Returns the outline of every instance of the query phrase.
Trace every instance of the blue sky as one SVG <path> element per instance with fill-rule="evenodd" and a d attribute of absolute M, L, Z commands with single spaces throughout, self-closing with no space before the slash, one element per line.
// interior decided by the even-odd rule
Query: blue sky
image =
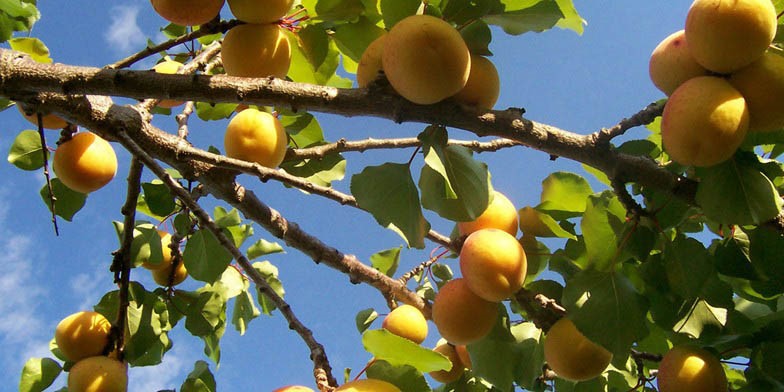
<path fill-rule="evenodd" d="M 682 27 L 690 1 L 650 2 L 596 2 L 576 0 L 576 8 L 588 22 L 583 36 L 561 30 L 511 37 L 494 30 L 493 59 L 502 78 L 501 96 L 495 108 L 526 107 L 528 118 L 584 134 L 611 125 L 664 96 L 647 79 L 648 55 L 661 39 Z M 87 205 L 71 223 L 60 221 L 61 236 L 55 238 L 46 208 L 37 195 L 44 182 L 42 173 L 20 171 L 4 161 L 0 165 L 0 312 L 0 385 L 16 385 L 26 357 L 48 355 L 47 346 L 58 320 L 73 312 L 93 306 L 104 292 L 114 289 L 108 269 L 112 252 L 118 245 L 110 221 L 119 220 L 129 156 L 115 146 L 121 161 L 116 179 L 107 187 L 89 196 Z M 157 28 L 165 24 L 146 0 L 101 2 L 75 0 L 67 2 L 39 1 L 43 17 L 32 33 L 48 45 L 56 62 L 101 67 L 144 47 L 147 38 L 162 41 Z M 384 298 L 367 286 L 349 284 L 346 277 L 326 267 L 319 266 L 293 249 L 285 253 L 268 257 L 277 265 L 292 308 L 326 348 L 336 377 L 341 380 L 343 368 L 361 369 L 370 357 L 363 349 L 354 325 L 355 312 L 372 306 L 384 313 Z M 221 368 L 210 365 L 222 390 L 270 390 L 286 384 L 313 384 L 307 349 L 278 314 L 253 320 L 245 337 L 240 337 L 230 326 L 222 340 Z M 240 177 L 247 186 L 263 195 L 266 202 L 330 245 L 366 260 L 375 252 L 403 244 L 397 235 L 376 225 L 371 216 L 273 183 L 258 184 L 248 177 Z M 567 170 L 583 173 L 578 165 L 562 159 L 552 162 L 547 155 L 525 147 L 478 156 L 490 165 L 495 188 L 505 193 L 518 207 L 538 204 L 541 179 L 554 170 Z M 131 391 L 149 391 L 178 387 L 197 359 L 203 359 L 201 341 L 185 333 L 173 333 L 174 347 L 161 367 L 131 369 Z M 328 139 L 417 135 L 423 125 L 401 125 L 374 119 L 347 119 L 317 114 Z M 385 153 L 347 154 L 349 164 L 347 178 L 367 165 L 388 161 L 405 162 L 411 150 Z M 1 114 L 0 150 L 6 153 L 16 133 L 31 127 L 13 110 Z M 191 123 L 193 141 L 220 145 L 225 121 L 210 123 Z M 432 244 L 424 252 L 404 251 L 400 272 L 426 260 Z M 450 223 L 429 214 L 435 229 L 448 235 Z M 160 117 L 155 124 L 171 131 L 175 129 L 173 117 Z M 432 346 L 438 338 L 433 324 L 426 345 Z M 154 286 L 147 274 L 136 277 L 149 288 Z M 632 137 L 646 137 L 645 129 L 630 130 Z M 453 131 L 451 137 L 468 138 L 467 132 Z M 348 179 L 335 186 L 347 192 Z M 256 234 L 272 240 L 257 227 Z M 221 15 L 230 17 L 227 6 Z M 64 376 L 55 385 L 63 386 Z"/>

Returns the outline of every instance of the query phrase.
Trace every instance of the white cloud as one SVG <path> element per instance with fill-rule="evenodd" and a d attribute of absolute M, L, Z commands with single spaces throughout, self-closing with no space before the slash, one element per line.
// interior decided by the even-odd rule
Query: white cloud
<path fill-rule="evenodd" d="M 145 36 L 137 22 L 137 18 L 140 11 L 139 6 L 132 6 L 122 5 L 120 6 L 115 6 L 110 9 L 111 15 L 111 24 L 108 30 L 105 34 L 105 39 L 109 45 L 119 52 L 126 53 L 130 51 L 142 49 L 145 44 L 146 40 Z"/>
<path fill-rule="evenodd" d="M 187 355 L 177 348 L 180 347 L 176 345 L 170 351 L 166 353 L 162 363 L 156 366 L 142 367 L 135 367 L 130 369 L 129 374 L 129 392 L 142 392 L 157 391 L 163 389 L 179 389 L 179 387 L 184 380 L 187 373 L 190 372 L 188 358 L 193 358 L 193 355 Z"/>

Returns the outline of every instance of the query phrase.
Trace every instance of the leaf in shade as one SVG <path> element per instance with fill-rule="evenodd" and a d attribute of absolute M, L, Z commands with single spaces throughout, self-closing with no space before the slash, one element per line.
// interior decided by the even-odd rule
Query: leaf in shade
<path fill-rule="evenodd" d="M 183 260 L 189 276 L 204 282 L 211 283 L 218 279 L 232 260 L 232 256 L 219 242 L 212 232 L 202 229 L 195 232 L 187 241 L 183 254 Z"/>
<path fill-rule="evenodd" d="M 56 200 L 55 205 L 56 214 L 67 221 L 71 221 L 74 215 L 84 207 L 88 195 L 74 191 L 67 187 L 57 178 L 51 178 L 52 192 Z M 44 184 L 39 193 L 42 199 L 51 212 L 52 208 L 48 187 Z"/>

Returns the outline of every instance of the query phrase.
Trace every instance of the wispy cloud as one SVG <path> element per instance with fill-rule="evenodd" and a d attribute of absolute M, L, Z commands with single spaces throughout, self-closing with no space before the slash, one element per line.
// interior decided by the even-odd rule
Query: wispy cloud
<path fill-rule="evenodd" d="M 140 49 L 144 46 L 146 39 L 144 34 L 138 24 L 137 19 L 140 9 L 138 5 L 133 6 L 127 5 L 112 6 L 110 10 L 111 16 L 111 24 L 105 35 L 106 42 L 117 51 L 125 53 L 134 50 Z"/>
<path fill-rule="evenodd" d="M 191 370 L 188 360 L 186 359 L 196 357 L 183 352 L 183 346 L 176 345 L 168 352 L 167 352 L 162 363 L 156 366 L 131 368 L 129 374 L 129 392 L 143 392 L 156 391 L 164 389 L 179 389 L 179 387 L 184 380 L 187 373 Z"/>

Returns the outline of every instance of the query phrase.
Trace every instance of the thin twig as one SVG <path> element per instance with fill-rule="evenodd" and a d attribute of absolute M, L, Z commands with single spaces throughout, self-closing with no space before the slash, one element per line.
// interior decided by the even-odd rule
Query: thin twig
<path fill-rule="evenodd" d="M 40 112 L 36 112 L 36 115 L 39 135 L 43 158 L 43 171 L 45 178 L 51 210 L 51 219 L 56 237 L 59 236 L 59 231 L 56 212 L 56 203 L 57 199 L 54 193 L 50 176 L 48 160 L 48 152 L 44 130 L 43 125 L 43 116 Z"/>
<path fill-rule="evenodd" d="M 644 109 L 630 117 L 622 120 L 617 124 L 610 128 L 605 128 L 593 134 L 596 140 L 597 144 L 609 144 L 610 140 L 625 133 L 629 129 L 639 126 L 648 124 L 654 121 L 656 117 L 660 116 L 666 103 L 662 102 L 660 103 L 654 103 L 650 104 Z"/>
<path fill-rule="evenodd" d="M 342 138 L 336 142 L 312 147 L 295 149 L 289 149 L 284 160 L 285 161 L 307 159 L 316 159 L 323 158 L 330 154 L 346 152 L 363 152 L 368 150 L 381 149 L 409 148 L 421 146 L 421 142 L 417 137 L 407 138 L 375 139 L 371 138 L 357 141 L 348 141 Z M 457 145 L 465 147 L 477 152 L 491 152 L 506 148 L 522 145 L 520 143 L 509 139 L 498 138 L 488 142 L 481 142 L 474 140 L 449 140 L 447 145 Z"/>

